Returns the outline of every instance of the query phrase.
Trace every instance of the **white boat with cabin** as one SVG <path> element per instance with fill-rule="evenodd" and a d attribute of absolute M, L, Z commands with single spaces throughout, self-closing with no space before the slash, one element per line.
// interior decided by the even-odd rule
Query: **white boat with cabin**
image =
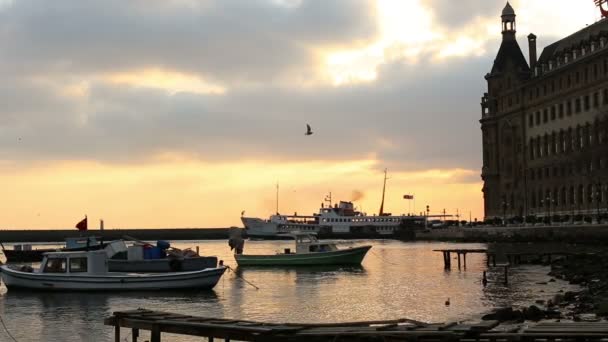
<path fill-rule="evenodd" d="M 19 288 L 42 290 L 73 291 L 84 291 L 103 290 L 107 291 L 146 290 L 197 289 L 212 289 L 217 283 L 226 270 L 225 266 L 194 271 L 182 272 L 154 273 L 140 273 L 108 272 L 108 261 L 106 251 L 102 250 L 95 251 L 67 252 L 46 252 L 39 269 L 23 266 L 19 267 L 6 265 L 0 266 L 2 280 L 8 289 Z"/>

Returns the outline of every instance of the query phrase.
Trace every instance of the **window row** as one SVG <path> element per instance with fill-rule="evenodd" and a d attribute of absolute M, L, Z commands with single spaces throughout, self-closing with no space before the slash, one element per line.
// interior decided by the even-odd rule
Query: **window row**
<path fill-rule="evenodd" d="M 592 108 L 596 108 L 600 107 L 600 92 L 598 91 L 590 95 L 586 95 L 581 98 L 577 98 L 561 103 L 552 106 L 535 112 L 528 115 L 528 126 L 531 127 L 537 126 L 550 121 L 554 121 L 557 119 L 562 119 L 566 116 L 570 116 L 574 113 L 578 114 L 584 111 L 588 111 Z M 608 89 L 603 89 L 601 96 L 601 105 L 608 105 Z"/>
<path fill-rule="evenodd" d="M 588 123 L 583 126 L 578 125 L 574 128 L 570 127 L 566 130 L 554 131 L 541 136 L 535 137 L 530 139 L 528 147 L 530 160 L 532 160 L 553 155 L 568 153 L 581 150 L 596 145 L 606 144 L 608 141 L 608 118 L 601 121 L 597 120 L 592 124 Z"/>
<path fill-rule="evenodd" d="M 581 162 L 577 163 L 568 163 L 557 166 L 534 168 L 528 170 L 528 178 L 532 181 L 539 181 L 544 179 L 561 178 L 576 175 L 581 175 L 590 174 L 597 170 L 608 169 L 608 157 L 600 157 L 584 163 Z"/>
<path fill-rule="evenodd" d="M 559 207 L 589 204 L 600 204 L 606 202 L 608 195 L 608 186 L 597 183 L 599 184 L 589 184 L 585 185 L 581 184 L 573 186 L 550 189 L 541 189 L 531 192 L 529 197 L 531 208 L 543 208 L 547 210 L 552 210 L 552 208 L 559 208 Z"/>

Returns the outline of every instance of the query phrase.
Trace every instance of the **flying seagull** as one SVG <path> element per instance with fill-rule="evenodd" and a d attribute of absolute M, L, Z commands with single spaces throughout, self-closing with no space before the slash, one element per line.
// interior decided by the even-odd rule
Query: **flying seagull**
<path fill-rule="evenodd" d="M 309 124 L 305 125 L 307 126 L 307 130 L 305 134 L 306 135 L 312 135 L 313 133 Z"/>

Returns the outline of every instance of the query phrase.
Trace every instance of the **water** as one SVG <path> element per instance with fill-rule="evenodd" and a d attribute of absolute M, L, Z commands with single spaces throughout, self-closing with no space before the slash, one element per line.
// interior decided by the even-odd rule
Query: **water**
<path fill-rule="evenodd" d="M 120 293 L 39 293 L 7 290 L 3 285 L 0 289 L 0 314 L 9 330 L 18 341 L 113 341 L 113 328 L 103 325 L 103 319 L 115 311 L 142 308 L 203 316 L 282 322 L 329 322 L 407 318 L 428 322 L 473 320 L 499 306 L 528 306 L 538 299 L 549 299 L 560 290 L 569 291 L 573 287 L 561 281 L 536 284 L 549 281 L 547 266 L 519 266 L 510 270 L 509 286 L 502 285 L 503 269 L 496 269 L 488 273 L 490 284 L 485 288 L 481 285 L 482 273 L 486 268 L 484 255 L 467 255 L 467 270 L 458 271 L 456 262 L 452 262 L 452 271 L 443 271 L 443 256 L 432 249 L 445 248 L 486 248 L 485 244 L 409 243 L 386 240 L 341 241 L 345 246 L 373 245 L 361 267 L 242 268 L 237 270 L 238 275 L 258 286 L 258 291 L 231 272 L 227 272 L 213 291 L 184 291 Z M 216 255 L 232 267 L 236 266 L 226 241 L 185 241 L 174 244 L 180 248 L 200 246 L 201 254 Z M 246 241 L 245 253 L 273 253 L 292 246 L 292 241 Z M 202 339 L 172 335 L 166 341 L 194 341 Z M 0 326 L 0 341 L 11 340 Z M 121 335 L 126 337 L 129 331 L 125 329 Z M 444 305 L 448 297 L 451 305 Z"/>

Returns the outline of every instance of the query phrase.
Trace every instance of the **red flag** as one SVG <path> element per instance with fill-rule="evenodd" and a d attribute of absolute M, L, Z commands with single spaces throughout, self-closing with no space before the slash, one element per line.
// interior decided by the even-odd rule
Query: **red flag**
<path fill-rule="evenodd" d="M 77 223 L 75 227 L 80 231 L 86 231 L 88 228 L 88 223 L 86 215 L 85 218 L 79 222 Z"/>

